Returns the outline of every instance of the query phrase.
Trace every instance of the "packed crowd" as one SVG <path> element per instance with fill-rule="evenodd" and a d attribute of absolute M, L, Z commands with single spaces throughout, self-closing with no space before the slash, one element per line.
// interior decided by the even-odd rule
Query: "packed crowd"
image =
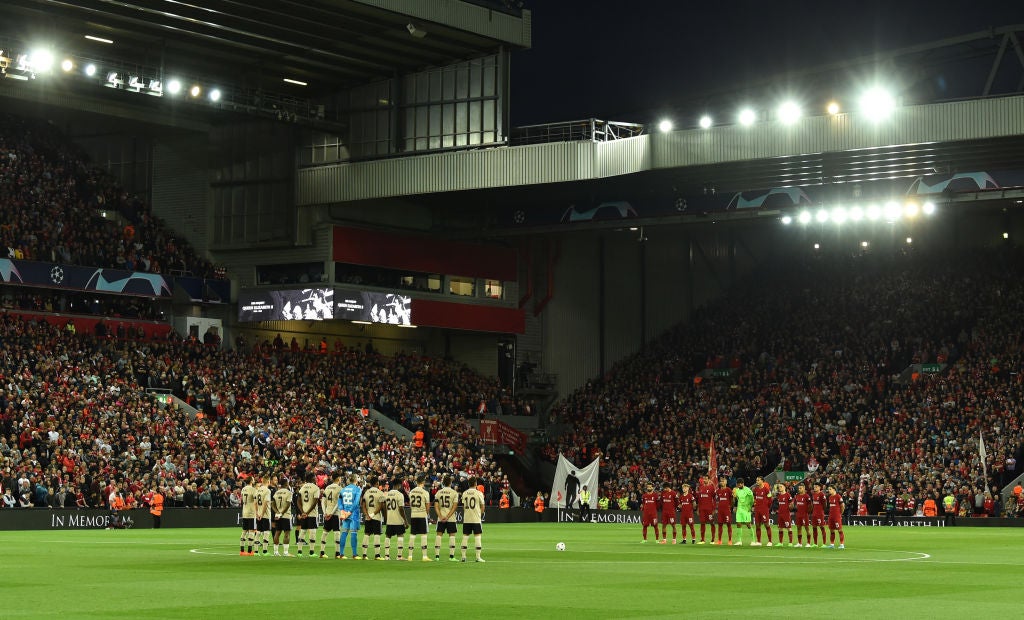
<path fill-rule="evenodd" d="M 1006 247 L 997 251 L 921 256 L 907 252 L 892 256 L 863 255 L 828 258 L 817 254 L 759 275 L 640 353 L 617 364 L 606 376 L 590 382 L 556 406 L 553 416 L 575 429 L 545 447 L 549 459 L 561 452 L 577 462 L 601 458 L 601 495 L 634 501 L 644 481 L 694 482 L 706 469 L 710 442 L 715 440 L 721 475 L 751 477 L 778 469 L 808 472 L 814 479 L 836 484 L 855 504 L 865 475 L 864 502 L 873 513 L 889 509 L 890 504 L 916 505 L 954 493 L 962 512 L 984 512 L 986 492 L 992 513 L 999 509 L 994 491 L 1018 475 L 1016 464 L 1021 445 L 1020 359 L 1024 332 L 1016 319 L 1024 305 L 1024 256 Z M 988 479 L 983 479 L 978 433 L 985 433 Z M 927 372 L 904 373 L 912 364 L 926 364 Z"/>
<path fill-rule="evenodd" d="M 49 323 L 3 313 L 0 318 L 0 479 L 5 498 L 0 507 L 57 506 L 104 507 L 112 484 L 117 484 L 129 507 L 143 503 L 152 488 L 163 488 L 168 506 L 235 507 L 243 479 L 257 471 L 299 481 L 310 471 L 325 477 L 336 471 L 380 474 L 387 479 L 422 472 L 436 478 L 443 473 L 483 477 L 489 501 L 497 501 L 508 481 L 464 419 L 477 395 L 471 389 L 487 389 L 488 381 L 446 361 L 407 357 L 390 358 L 351 349 L 327 355 L 281 350 L 225 351 L 188 341 L 147 341 L 73 333 Z M 362 409 L 386 405 L 417 410 L 424 436 L 421 442 L 405 441 L 381 429 Z M 201 412 L 194 416 L 177 406 L 162 407 L 146 388 L 168 389 L 194 404 Z"/>
<path fill-rule="evenodd" d="M 138 196 L 128 194 L 106 173 L 89 165 L 85 156 L 52 126 L 44 123 L 4 114 L 0 120 L 0 247 L 6 249 L 6 257 L 165 274 L 178 273 L 207 278 L 223 277 L 223 273 L 197 254 L 185 239 L 175 236 Z M 123 224 L 101 217 L 103 211 L 120 214 Z"/>

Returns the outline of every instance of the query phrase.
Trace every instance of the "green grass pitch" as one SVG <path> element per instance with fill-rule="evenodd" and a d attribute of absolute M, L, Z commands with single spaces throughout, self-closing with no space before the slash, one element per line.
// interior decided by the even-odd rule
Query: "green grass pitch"
<path fill-rule="evenodd" d="M 238 531 L 226 529 L 113 530 L 4 532 L 1 559 L 4 600 L 0 613 L 3 618 L 58 616 L 66 618 L 225 618 L 304 617 L 310 613 L 369 618 L 715 618 L 729 617 L 876 618 L 934 618 L 962 612 L 975 617 L 1018 617 L 1022 612 L 1024 528 L 913 528 L 849 527 L 846 550 L 641 544 L 639 525 L 571 524 L 495 524 L 484 526 L 484 564 L 434 563 L 410 562 L 362 562 L 312 558 L 238 557 Z M 565 541 L 566 552 L 554 550 L 558 541 Z"/>

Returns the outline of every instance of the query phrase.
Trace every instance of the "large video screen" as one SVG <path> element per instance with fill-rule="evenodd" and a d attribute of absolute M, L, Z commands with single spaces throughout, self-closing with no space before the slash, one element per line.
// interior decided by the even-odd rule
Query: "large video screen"
<path fill-rule="evenodd" d="M 311 288 L 309 289 L 283 290 L 271 290 L 249 289 L 240 291 L 238 298 L 239 310 L 238 321 L 243 322 L 283 320 L 328 320 L 334 318 L 334 288 Z"/>
<path fill-rule="evenodd" d="M 384 293 L 338 289 L 335 294 L 334 313 L 334 318 L 361 321 L 399 325 L 412 325 L 411 316 L 411 297 L 394 293 Z"/>

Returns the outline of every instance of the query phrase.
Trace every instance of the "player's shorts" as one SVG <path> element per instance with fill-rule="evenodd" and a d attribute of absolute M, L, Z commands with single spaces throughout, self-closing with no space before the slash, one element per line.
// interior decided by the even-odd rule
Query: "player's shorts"
<path fill-rule="evenodd" d="M 482 534 L 482 523 L 463 523 L 463 535 L 478 535 Z"/>
<path fill-rule="evenodd" d="M 784 518 L 780 516 L 777 524 L 779 529 L 790 529 L 792 525 L 792 520 L 788 517 Z"/>
<path fill-rule="evenodd" d="M 436 530 L 437 534 L 446 534 L 453 535 L 457 534 L 457 523 L 454 521 L 439 521 L 436 525 Z"/>
<path fill-rule="evenodd" d="M 297 526 L 303 529 L 312 530 L 316 530 L 318 526 L 317 517 L 313 516 L 308 516 L 304 519 L 297 519 Z"/>
<path fill-rule="evenodd" d="M 387 537 L 400 536 L 398 537 L 404 536 L 405 532 L 405 525 L 396 525 L 388 524 L 386 527 L 385 534 Z"/>
<path fill-rule="evenodd" d="M 410 533 L 413 535 L 426 535 L 428 532 L 427 519 L 422 517 L 415 517 L 411 519 L 411 526 Z"/>
<path fill-rule="evenodd" d="M 812 518 L 812 526 L 814 527 L 825 526 L 825 518 L 823 515 L 819 516 L 815 514 Z"/>
<path fill-rule="evenodd" d="M 271 519 L 267 518 L 256 519 L 256 530 L 259 532 L 269 532 L 271 529 Z"/>
<path fill-rule="evenodd" d="M 644 514 L 641 522 L 643 526 L 649 526 L 654 525 L 658 523 L 656 515 Z"/>
<path fill-rule="evenodd" d="M 740 510 L 736 510 L 736 523 L 744 523 L 749 524 L 752 520 L 752 515 L 750 511 Z"/>
<path fill-rule="evenodd" d="M 358 531 L 360 523 L 359 516 L 354 513 L 350 518 L 342 520 L 340 526 L 342 531 Z"/>
<path fill-rule="evenodd" d="M 766 524 L 770 524 L 770 514 L 768 513 L 756 512 L 754 515 L 754 522 L 759 525 Z"/>
<path fill-rule="evenodd" d="M 324 517 L 323 530 L 327 532 L 334 532 L 339 531 L 340 526 L 339 523 L 339 518 L 337 514 L 332 515 L 328 515 Z"/>
<path fill-rule="evenodd" d="M 828 525 L 829 529 L 833 530 L 837 530 L 842 529 L 842 521 L 841 516 L 839 519 L 835 519 L 829 518 L 828 521 Z"/>
<path fill-rule="evenodd" d="M 676 523 L 676 519 L 675 514 L 669 515 L 663 514 L 661 518 L 661 523 L 666 524 L 674 525 Z"/>
<path fill-rule="evenodd" d="M 795 520 L 795 524 L 798 528 L 801 527 L 808 527 L 810 524 L 809 518 L 805 515 L 802 516 L 798 515 Z"/>
<path fill-rule="evenodd" d="M 241 529 L 244 531 L 251 531 L 256 530 L 256 520 L 253 516 L 253 518 L 243 518 L 241 521 Z"/>
<path fill-rule="evenodd" d="M 279 518 L 273 521 L 273 531 L 278 532 L 282 532 L 291 531 L 292 528 L 291 519 L 290 517 L 282 517 L 284 518 Z"/>
<path fill-rule="evenodd" d="M 364 524 L 364 534 L 373 535 L 379 535 L 382 533 L 381 528 L 381 521 L 373 519 L 367 519 Z"/>
<path fill-rule="evenodd" d="M 691 514 L 685 514 L 681 513 L 680 515 L 679 522 L 683 524 L 694 524 L 694 516 Z"/>
<path fill-rule="evenodd" d="M 730 524 L 732 515 L 730 511 L 720 511 L 717 515 L 717 524 Z"/>
<path fill-rule="evenodd" d="M 714 523 L 714 511 L 700 511 L 698 516 L 701 523 Z"/>

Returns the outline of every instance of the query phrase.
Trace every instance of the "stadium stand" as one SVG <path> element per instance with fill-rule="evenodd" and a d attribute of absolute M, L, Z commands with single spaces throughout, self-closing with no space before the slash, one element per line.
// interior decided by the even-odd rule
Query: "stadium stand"
<path fill-rule="evenodd" d="M 955 493 L 962 512 L 984 512 L 983 495 L 1013 478 L 1004 470 L 1007 459 L 1020 459 L 1020 328 L 1015 319 L 1024 305 L 1024 256 L 1008 246 L 998 250 L 919 254 L 905 250 L 888 257 L 872 253 L 830 258 L 817 254 L 764 269 L 721 301 L 703 309 L 691 323 L 676 328 L 641 353 L 617 364 L 606 376 L 593 380 L 555 407 L 554 415 L 575 429 L 544 448 L 550 460 L 560 452 L 577 461 L 602 458 L 602 494 L 614 498 L 631 495 L 645 480 L 693 481 L 707 469 L 708 445 L 714 437 L 722 473 L 731 477 L 766 475 L 775 469 L 804 471 L 855 496 L 862 475 L 871 476 L 864 497 L 872 513 L 921 507 L 923 498 Z M 983 480 L 978 438 L 984 429 L 990 479 Z"/>

